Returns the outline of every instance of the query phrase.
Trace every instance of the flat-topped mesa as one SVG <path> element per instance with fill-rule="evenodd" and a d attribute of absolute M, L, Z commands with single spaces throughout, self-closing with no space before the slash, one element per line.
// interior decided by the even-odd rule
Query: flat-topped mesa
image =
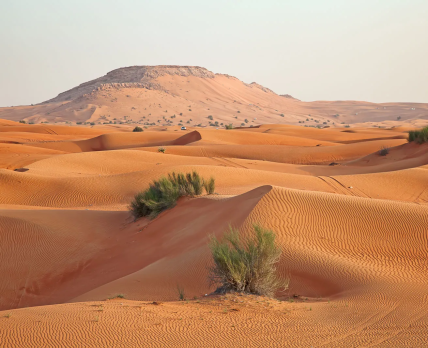
<path fill-rule="evenodd" d="M 147 79 L 155 79 L 161 76 L 167 75 L 192 76 L 203 78 L 214 78 L 215 74 L 205 68 L 194 66 L 184 66 L 162 65 L 157 66 L 136 66 L 116 69 L 110 72 L 105 76 L 117 80 L 111 82 L 141 82 Z"/>
<path fill-rule="evenodd" d="M 43 103 L 54 102 L 59 102 L 72 100 L 82 96 L 100 88 L 103 88 L 109 85 L 116 87 L 120 86 L 125 87 L 129 86 L 152 89 L 156 89 L 156 86 L 161 86 L 153 83 L 151 81 L 166 75 L 174 75 L 186 77 L 191 76 L 202 78 L 214 78 L 216 74 L 204 68 L 195 66 L 182 66 L 160 65 L 158 66 L 135 66 L 116 69 L 99 78 L 86 82 L 74 88 L 59 94 L 58 96 Z"/>

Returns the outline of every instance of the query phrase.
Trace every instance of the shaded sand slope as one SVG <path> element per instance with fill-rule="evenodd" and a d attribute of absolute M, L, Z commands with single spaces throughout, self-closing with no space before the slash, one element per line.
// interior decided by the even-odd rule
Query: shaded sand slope
<path fill-rule="evenodd" d="M 229 223 L 240 225 L 258 201 L 270 188 L 263 187 L 225 201 L 204 199 L 193 200 L 181 203 L 175 209 L 167 211 L 147 226 L 148 221 L 142 220 L 134 224 L 128 212 L 73 211 L 69 210 L 39 210 L 35 211 L 5 210 L 0 211 L 1 244 L 2 248 L 0 267 L 3 276 L 0 284 L 1 300 L 0 305 L 3 309 L 64 302 L 105 283 L 122 277 L 165 259 L 179 257 L 192 261 L 193 266 L 187 269 L 189 282 L 203 270 L 204 259 L 198 260 L 196 251 L 202 247 L 206 248 L 208 233 L 221 233 Z M 208 283 L 204 280 L 201 284 L 195 283 L 197 290 L 206 289 Z M 240 206 L 239 212 L 232 209 L 236 206 Z M 159 285 L 153 284 L 153 289 L 159 289 Z M 166 268 L 167 275 L 173 271 Z"/>
<path fill-rule="evenodd" d="M 179 134 L 171 132 L 145 132 L 141 133 L 119 133 L 105 134 L 85 140 L 75 141 L 67 141 L 44 143 L 32 143 L 33 146 L 60 150 L 68 152 L 79 152 L 104 151 L 145 146 L 152 146 L 173 144 L 173 141 L 180 137 Z"/>
<path fill-rule="evenodd" d="M 60 294 L 71 295 L 96 284 L 101 278 L 106 283 L 74 300 L 102 299 L 120 293 L 133 300 L 164 300 L 177 298 L 176 285 L 184 287 L 187 297 L 202 296 L 210 290 L 206 281 L 209 252 L 206 245 L 208 234 L 221 233 L 229 222 L 241 227 L 244 233 L 249 232 L 252 224 L 257 222 L 275 230 L 284 255 L 280 264 L 280 272 L 292 279 L 290 291 L 282 296 L 297 294 L 308 301 L 291 303 L 231 297 L 230 302 L 207 298 L 201 302 L 152 304 L 124 300 L 80 303 L 46 307 L 28 308 L 3 312 L 1 338 L 8 344 L 35 346 L 45 338 L 45 330 L 55 323 L 59 328 L 49 333 L 50 341 L 76 347 L 82 342 L 98 345 L 100 341 L 107 345 L 144 341 L 146 346 L 155 346 L 161 341 L 164 346 L 219 346 L 215 338 L 221 332 L 222 346 L 235 345 L 256 346 L 265 345 L 302 347 L 308 345 L 331 347 L 367 346 L 390 347 L 424 347 L 428 322 L 428 298 L 426 294 L 428 208 L 412 204 L 268 187 L 264 186 L 238 197 L 217 201 L 203 198 L 181 202 L 176 208 L 165 213 L 149 224 L 142 220 L 134 225 L 123 225 L 126 213 L 65 211 L 58 219 L 86 218 L 86 228 L 79 222 L 68 232 L 46 215 L 52 211 L 38 211 L 38 215 L 23 215 L 18 211 L 2 211 L 2 226 L 16 227 L 2 242 L 8 254 L 0 264 L 16 271 L 3 273 L 22 280 L 15 282 L 14 291 L 3 287 L 11 282 L 2 282 L 2 294 L 19 297 L 26 304 L 47 301 L 48 297 L 60 300 Z M 59 267 L 52 270 L 44 255 L 57 245 L 42 242 L 53 235 L 66 239 L 75 255 L 59 259 Z M 28 248 L 30 243 L 22 243 L 30 237 L 44 246 L 43 252 L 32 251 L 33 263 L 23 258 L 11 258 L 17 245 Z M 59 272 L 65 261 L 73 272 Z M 85 245 L 88 233 L 95 242 Z M 52 272 L 52 278 L 42 276 L 44 266 L 46 273 Z M 53 257 L 61 254 L 61 250 L 53 251 Z M 76 254 L 86 256 L 82 262 Z M 89 221 L 97 221 L 97 229 Z M 100 238 L 105 233 L 110 239 Z"/>
<path fill-rule="evenodd" d="M 284 257 L 281 263 L 281 273 L 290 275 L 292 281 L 290 292 L 312 297 L 350 296 L 359 291 L 363 293 L 376 286 L 383 291 L 393 291 L 394 284 L 417 283 L 423 284 L 427 270 L 426 255 L 428 236 L 426 229 L 428 222 L 428 207 L 423 207 L 413 204 L 375 200 L 339 195 L 275 188 L 263 197 L 244 222 L 243 227 L 248 232 L 254 222 L 276 230 L 280 244 L 283 248 Z M 161 260 L 142 270 L 104 286 L 76 299 L 79 300 L 96 300 L 127 291 L 128 297 L 136 299 L 173 299 L 176 294 L 175 284 L 183 284 L 190 295 L 199 294 L 207 272 L 202 266 L 209 263 L 209 254 L 205 244 L 200 251 L 193 251 L 186 257 L 180 254 Z M 154 228 L 168 222 L 172 224 L 176 215 L 168 215 L 153 222 L 150 226 Z M 192 272 L 196 258 L 201 268 Z M 193 279 L 192 274 L 197 274 L 198 283 Z M 172 270 L 166 276 L 163 270 Z M 209 227 L 205 234 L 212 233 Z M 161 286 L 150 286 L 157 283 Z M 395 217 L 391 222 L 391 215 Z"/>
<path fill-rule="evenodd" d="M 217 145 L 276 145 L 301 146 L 314 146 L 318 145 L 327 146 L 334 146 L 338 144 L 330 141 L 321 141 L 315 140 L 309 137 L 305 137 L 291 136 L 282 134 L 266 133 L 251 133 L 234 130 L 212 130 L 208 129 L 206 130 L 201 130 L 193 131 L 194 135 L 194 139 L 200 141 L 194 142 L 188 142 L 184 144 L 177 142 L 173 145 L 185 145 L 190 143 L 194 146 L 214 144 Z"/>
<path fill-rule="evenodd" d="M 209 144 L 214 145 L 224 144 L 269 145 L 310 146 L 333 146 L 338 144 L 330 142 L 313 140 L 308 138 L 295 137 L 282 135 L 268 134 L 250 134 L 242 132 L 219 130 L 202 130 L 198 131 L 193 131 L 185 134 L 168 131 L 155 132 L 129 133 L 125 132 L 105 134 L 90 139 L 77 141 L 65 141 L 34 143 L 31 145 L 39 147 L 61 150 L 69 152 L 78 152 L 103 151 L 119 149 L 167 145 L 186 145 L 190 144 L 197 146 Z"/>

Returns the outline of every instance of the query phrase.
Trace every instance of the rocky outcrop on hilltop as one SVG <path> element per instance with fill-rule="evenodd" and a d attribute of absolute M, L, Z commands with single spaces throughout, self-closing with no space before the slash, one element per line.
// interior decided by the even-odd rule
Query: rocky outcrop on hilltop
<path fill-rule="evenodd" d="M 270 93 L 277 94 L 270 89 L 259 84 L 255 82 L 253 82 L 249 84 L 246 85 L 253 88 L 257 88 L 262 90 L 263 91 L 267 93 Z"/>
<path fill-rule="evenodd" d="M 58 96 L 43 103 L 69 101 L 90 93 L 96 90 L 108 87 L 121 88 L 141 88 L 165 90 L 161 85 L 153 81 L 160 77 L 167 75 L 174 75 L 186 77 L 191 76 L 202 78 L 214 78 L 216 74 L 204 68 L 193 66 L 133 66 L 114 70 L 99 78 L 82 84 L 74 88 L 59 94 Z"/>
<path fill-rule="evenodd" d="M 163 86 L 158 83 L 152 82 L 148 81 L 150 82 L 134 83 L 110 83 L 99 85 L 101 86 L 97 88 L 93 91 L 98 91 L 110 89 L 132 88 L 143 88 L 151 90 L 161 90 L 166 92 L 167 91 Z"/>
<path fill-rule="evenodd" d="M 300 101 L 299 99 L 295 98 L 289 94 L 283 94 L 279 96 L 286 98 L 291 99 L 292 99 Z"/>

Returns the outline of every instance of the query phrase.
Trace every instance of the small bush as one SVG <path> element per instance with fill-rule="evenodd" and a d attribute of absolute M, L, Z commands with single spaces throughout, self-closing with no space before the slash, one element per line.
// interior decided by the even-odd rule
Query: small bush
<path fill-rule="evenodd" d="M 157 181 L 154 181 L 146 191 L 141 192 L 136 195 L 131 203 L 130 208 L 131 214 L 134 216 L 135 220 L 141 217 L 148 216 L 154 218 L 161 212 L 174 206 L 180 196 L 178 187 L 174 186 L 167 178 L 163 177 Z"/>
<path fill-rule="evenodd" d="M 177 174 L 173 172 L 172 174 L 168 174 L 168 177 L 162 177 L 158 180 L 153 182 L 146 190 L 137 194 L 134 198 L 130 205 L 129 210 L 136 220 L 141 217 L 147 216 L 153 218 L 163 211 L 168 209 L 174 207 L 178 199 L 183 196 L 188 196 L 193 197 L 196 195 L 201 195 L 205 186 L 205 181 L 195 172 L 185 174 L 179 173 Z M 207 182 L 209 183 L 207 193 L 211 194 L 210 190 L 214 190 L 215 186 L 213 177 Z"/>
<path fill-rule="evenodd" d="M 224 235 L 223 239 L 219 240 L 215 237 L 211 237 L 209 246 L 214 260 L 214 265 L 210 270 L 209 277 L 212 283 L 220 285 L 216 292 L 222 292 L 235 291 L 269 296 L 273 296 L 278 289 L 288 289 L 288 280 L 282 279 L 278 277 L 276 267 L 280 259 L 281 254 L 281 250 L 275 243 L 275 235 L 273 231 L 267 230 L 257 225 L 254 225 L 254 235 L 242 240 L 238 230 L 232 228 Z"/>
<path fill-rule="evenodd" d="M 26 124 L 26 121 L 24 120 L 20 120 L 19 123 Z"/>
<path fill-rule="evenodd" d="M 210 120 L 213 120 L 213 116 L 211 115 L 210 114 L 207 118 Z"/>
<path fill-rule="evenodd" d="M 158 150 L 158 152 L 165 153 L 166 151 L 166 149 L 162 147 L 159 147 Z"/>
<path fill-rule="evenodd" d="M 379 155 L 381 156 L 385 156 L 389 154 L 389 150 L 391 150 L 387 147 L 382 147 L 380 151 L 379 150 Z"/>
<path fill-rule="evenodd" d="M 428 127 L 426 127 L 420 130 L 409 131 L 408 142 L 412 142 L 414 141 L 419 144 L 421 144 L 427 142 L 428 142 Z"/>
<path fill-rule="evenodd" d="M 204 180 L 203 184 L 205 189 L 206 193 L 210 195 L 210 194 L 214 194 L 215 190 L 215 179 L 212 177 L 207 181 Z"/>
<path fill-rule="evenodd" d="M 141 127 L 137 126 L 133 129 L 133 132 L 143 132 L 143 129 Z"/>
<path fill-rule="evenodd" d="M 233 124 L 228 124 L 230 125 L 225 125 L 225 129 L 227 129 L 228 130 L 233 129 Z"/>
<path fill-rule="evenodd" d="M 125 299 L 125 295 L 123 294 L 119 294 L 115 295 L 109 298 L 110 299 L 120 298 Z"/>
<path fill-rule="evenodd" d="M 186 300 L 185 295 L 184 288 L 181 288 L 181 287 L 177 285 L 178 297 L 180 301 L 184 301 Z"/>
<path fill-rule="evenodd" d="M 171 181 L 174 186 L 179 187 L 179 192 L 181 196 L 188 196 L 201 195 L 203 190 L 203 180 L 196 171 L 185 175 L 181 173 L 176 174 L 175 172 L 168 174 L 168 180 Z"/>

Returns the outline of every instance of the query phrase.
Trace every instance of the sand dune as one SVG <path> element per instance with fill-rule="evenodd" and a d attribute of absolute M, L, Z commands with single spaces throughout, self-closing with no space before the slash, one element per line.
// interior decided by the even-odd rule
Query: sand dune
<path fill-rule="evenodd" d="M 227 336 L 222 346 L 265 346 L 276 341 L 278 346 L 357 347 L 425 347 L 428 324 L 428 300 L 426 293 L 428 234 L 428 161 L 426 144 L 406 143 L 406 126 L 389 130 L 358 127 L 351 129 L 321 129 L 273 124 L 229 130 L 157 126 L 136 134 L 130 125 L 84 127 L 17 124 L 0 120 L 0 312 L 0 345 L 17 347 L 46 346 L 134 346 L 144 342 L 144 346 L 219 346 L 215 340 L 220 335 Z M 283 254 L 279 269 L 281 274 L 290 278 L 290 290 L 276 295 L 279 300 L 246 296 L 204 296 L 214 290 L 207 281 L 207 269 L 212 263 L 207 243 L 209 234 L 221 235 L 230 223 L 248 234 L 254 222 L 275 230 Z M 129 202 L 136 193 L 148 187 L 151 181 L 171 172 L 188 172 L 196 169 L 203 177 L 216 177 L 216 195 L 181 199 L 175 207 L 162 213 L 155 220 L 141 219 L 134 222 L 128 211 Z M 220 76 L 218 81 L 205 81 L 205 90 L 224 80 L 254 94 L 269 93 L 258 86 L 240 86 L 240 81 Z M 189 302 L 177 302 L 177 286 L 184 288 Z M 378 154 L 381 147 L 390 147 L 386 157 Z M 183 77 L 167 75 L 159 78 L 178 80 Z M 122 293 L 127 299 L 106 300 Z M 225 98 L 217 85 L 216 96 Z M 189 85 L 201 82 L 189 77 Z M 179 84 L 171 81 L 170 91 Z"/>
<path fill-rule="evenodd" d="M 173 143 L 180 136 L 171 132 L 163 132 L 125 133 L 115 133 L 105 134 L 85 140 L 44 143 L 34 143 L 33 146 L 55 149 L 70 152 L 78 152 L 101 151 L 147 146 L 168 145 Z"/>
<path fill-rule="evenodd" d="M 325 146 L 320 142 L 315 141 L 316 145 L 310 146 L 259 145 L 200 145 L 193 143 L 192 146 L 165 146 L 166 152 L 176 155 L 185 156 L 197 156 L 253 159 L 273 162 L 297 164 L 329 164 L 333 162 L 348 162 L 379 151 L 383 147 L 390 147 L 403 144 L 407 141 L 400 139 L 392 140 L 378 140 L 338 146 Z M 140 149 L 147 151 L 157 152 L 158 148 L 152 148 L 148 147 Z"/>
<path fill-rule="evenodd" d="M 25 270 L 12 291 L 1 291 L 9 304 L 16 297 L 15 307 L 60 302 L 90 287 L 96 287 L 73 301 L 102 300 L 120 293 L 133 300 L 171 300 L 176 298 L 176 284 L 183 286 L 188 296 L 202 297 L 211 290 L 205 282 L 209 255 L 206 244 L 207 233 L 221 233 L 229 221 L 249 232 L 251 223 L 258 222 L 277 231 L 284 254 L 280 269 L 293 280 L 290 292 L 308 300 L 296 303 L 272 304 L 257 301 L 231 302 L 196 301 L 181 309 L 184 304 L 164 304 L 154 312 L 144 303 L 124 300 L 45 307 L 7 311 L 8 317 L 2 319 L 9 334 L 2 339 L 17 343 L 17 330 L 29 333 L 35 343 L 40 339 L 28 331 L 42 311 L 49 313 L 42 321 L 41 327 L 45 327 L 59 316 L 74 313 L 82 319 L 61 326 L 58 332 L 64 334 L 74 326 L 76 330 L 94 331 L 93 322 L 109 325 L 123 318 L 125 324 L 133 322 L 136 315 L 143 327 L 154 320 L 161 326 L 168 325 L 173 311 L 188 324 L 201 317 L 212 322 L 216 330 L 235 324 L 247 333 L 245 322 L 262 323 L 262 317 L 283 318 L 282 334 L 289 336 L 301 328 L 302 320 L 308 327 L 316 327 L 316 335 L 304 335 L 295 346 L 305 342 L 328 345 L 334 347 L 377 343 L 381 332 L 384 345 L 411 346 L 420 339 L 428 326 L 426 293 L 425 289 L 428 207 L 339 195 L 272 188 L 265 186 L 237 197 L 224 200 L 199 199 L 180 203 L 175 209 L 164 214 L 148 225 L 143 221 L 138 224 L 126 223 L 125 212 L 82 212 L 64 211 L 53 220 L 52 211 L 38 212 L 37 224 L 31 214 L 23 220 L 18 211 L 2 212 L 2 224 L 7 223 L 21 231 L 21 238 L 7 239 L 2 243 L 7 251 L 31 236 L 38 236 L 33 242 L 39 247 L 33 248 L 31 274 L 26 264 L 1 262 L 3 268 L 14 268 L 15 279 L 19 279 L 20 269 Z M 209 311 L 216 313 L 232 307 L 239 311 L 234 324 L 225 319 L 210 319 Z M 106 344 L 111 344 L 126 332 L 116 328 L 103 335 Z M 57 238 L 66 239 L 68 257 L 63 257 L 64 249 L 50 250 Z M 415 330 L 390 331 L 389 325 L 413 325 Z M 53 263 L 42 256 L 47 253 L 56 261 L 54 270 L 45 269 Z M 66 230 L 61 227 L 68 218 L 78 222 Z M 172 344 L 174 329 L 164 336 L 167 343 Z M 126 340 L 134 341 L 140 335 L 129 331 Z M 263 339 L 273 339 L 264 333 Z M 97 221 L 95 230 L 91 221 Z M 230 209 L 239 205 L 239 210 Z M 66 338 L 60 342 L 71 342 Z M 43 269 L 48 275 L 40 274 Z M 97 287 L 102 282 L 108 283 Z"/>

